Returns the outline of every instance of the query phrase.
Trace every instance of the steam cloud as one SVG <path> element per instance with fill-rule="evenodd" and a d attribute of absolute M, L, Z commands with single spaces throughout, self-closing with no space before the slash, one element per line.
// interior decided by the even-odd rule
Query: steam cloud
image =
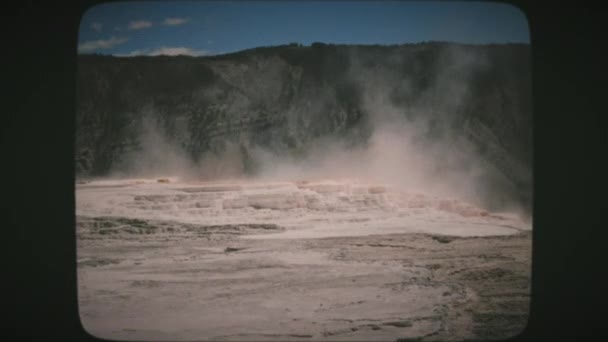
<path fill-rule="evenodd" d="M 464 199 L 488 208 L 493 196 L 497 198 L 504 195 L 500 190 L 483 181 L 491 177 L 496 185 L 504 180 L 504 176 L 481 158 L 461 130 L 451 128 L 450 119 L 466 99 L 470 75 L 477 68 L 487 67 L 488 62 L 481 53 L 454 46 L 447 49 L 440 57 L 433 84 L 406 108 L 395 105 L 389 95 L 396 89 L 406 93 L 412 91 L 410 81 L 406 79 L 400 79 L 388 72 L 379 72 L 361 67 L 357 55 L 350 56 L 350 74 L 352 79 L 363 88 L 363 108 L 369 116 L 373 129 L 371 136 L 365 145 L 353 147 L 342 140 L 331 136 L 318 139 L 302 158 L 280 156 L 259 146 L 249 146 L 249 156 L 259 167 L 254 175 L 246 174 L 241 152 L 237 145 L 229 145 L 220 157 L 210 153 L 201 157 L 197 162 L 192 161 L 178 143 L 168 138 L 150 113 L 145 115 L 138 133 L 140 149 L 127 154 L 115 169 L 114 176 L 176 176 L 187 179 L 208 180 L 247 178 L 257 180 L 341 179 L 350 178 L 390 185 L 406 191 L 430 193 Z M 441 133 L 430 137 L 431 130 Z M 502 202 L 502 206 L 515 205 Z"/>

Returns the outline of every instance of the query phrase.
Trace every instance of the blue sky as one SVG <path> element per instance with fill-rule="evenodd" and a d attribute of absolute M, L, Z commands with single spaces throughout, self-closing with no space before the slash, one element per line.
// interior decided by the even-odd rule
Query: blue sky
<path fill-rule="evenodd" d="M 100 4 L 89 9 L 80 21 L 78 53 L 98 53 L 125 56 L 166 54 L 210 55 L 228 53 L 255 47 L 286 44 L 294 42 L 306 45 L 316 42 L 340 44 L 399 44 L 433 40 L 476 44 L 512 42 L 529 43 L 528 23 L 523 12 L 511 5 L 491 2 L 443 1 L 308 1 L 182 1 L 124 2 Z"/>

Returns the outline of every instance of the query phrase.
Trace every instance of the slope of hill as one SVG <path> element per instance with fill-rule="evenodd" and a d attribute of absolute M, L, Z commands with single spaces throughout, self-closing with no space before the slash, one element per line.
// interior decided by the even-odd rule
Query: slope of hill
<path fill-rule="evenodd" d="M 314 42 L 311 46 L 291 45 L 258 48 L 225 55 L 198 57 L 181 56 L 125 57 L 79 55 L 76 119 L 76 172 L 78 177 L 96 177 L 119 173 L 134 174 L 154 170 L 167 174 L 190 169 L 188 174 L 206 178 L 264 174 L 278 160 L 307 161 L 327 158 L 328 147 L 339 146 L 337 156 L 344 156 L 349 151 L 365 149 L 377 142 L 387 130 L 421 157 L 405 159 L 403 178 L 408 177 L 407 169 L 419 168 L 420 174 L 434 174 L 431 182 L 440 183 L 449 172 L 471 175 L 479 186 L 475 193 L 489 206 L 496 208 L 515 202 L 529 209 L 531 203 L 532 127 L 529 45 L 519 44 L 489 45 L 466 45 L 436 42 L 388 46 L 331 45 Z M 393 142 L 385 142 L 379 148 L 395 147 Z"/>

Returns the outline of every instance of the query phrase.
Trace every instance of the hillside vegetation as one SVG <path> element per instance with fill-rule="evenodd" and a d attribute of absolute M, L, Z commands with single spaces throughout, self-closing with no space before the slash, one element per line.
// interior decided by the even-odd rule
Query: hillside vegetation
<path fill-rule="evenodd" d="M 413 139 L 429 146 L 440 142 L 448 146 L 462 143 L 474 150 L 483 162 L 495 171 L 483 181 L 491 185 L 488 189 L 530 207 L 532 155 L 532 129 L 530 63 L 530 46 L 525 44 L 469 45 L 436 42 L 383 46 L 334 45 L 318 43 L 307 46 L 296 44 L 258 48 L 224 55 L 197 57 L 184 56 L 122 57 L 95 55 L 79 55 L 76 118 L 76 172 L 78 177 L 105 176 L 125 166 L 125 157 L 144 149 L 146 142 L 141 133 L 147 122 L 152 122 L 156 133 L 194 164 L 210 156 L 220 157 L 229 151 L 238 156 L 243 173 L 254 175 L 261 168 L 253 151 L 259 148 L 277 156 L 304 158 L 323 140 L 339 141 L 345 146 L 366 146 L 378 127 L 396 120 L 419 125 Z"/>

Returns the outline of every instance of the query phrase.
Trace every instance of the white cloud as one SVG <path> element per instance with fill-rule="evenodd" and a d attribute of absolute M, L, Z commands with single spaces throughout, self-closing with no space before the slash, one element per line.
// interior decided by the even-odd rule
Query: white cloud
<path fill-rule="evenodd" d="M 129 24 L 128 29 L 131 30 L 138 30 L 147 28 L 152 27 L 152 22 L 147 21 L 143 20 L 138 20 L 140 21 L 131 21 Z"/>
<path fill-rule="evenodd" d="M 163 22 L 164 25 L 170 26 L 174 26 L 183 24 L 189 21 L 189 19 L 183 18 L 166 18 Z"/>
<path fill-rule="evenodd" d="M 135 50 L 130 52 L 126 54 L 115 54 L 115 56 L 125 57 L 144 56 L 157 56 L 161 55 L 170 56 L 186 55 L 193 56 L 200 56 L 209 55 L 210 53 L 206 51 L 202 50 L 198 50 L 190 48 L 184 47 L 162 47 L 155 49 L 147 49 Z"/>
<path fill-rule="evenodd" d="M 113 36 L 110 38 L 105 40 L 101 39 L 101 40 L 88 41 L 83 43 L 78 46 L 78 52 L 91 52 L 95 50 L 102 49 L 108 49 L 124 43 L 129 40 L 126 38 L 118 38 Z"/>
<path fill-rule="evenodd" d="M 91 28 L 96 31 L 99 32 L 103 31 L 102 30 L 103 25 L 101 23 L 97 22 L 94 22 L 91 24 Z"/>
<path fill-rule="evenodd" d="M 155 50 L 150 53 L 151 56 L 158 55 L 166 55 L 171 56 L 182 55 L 199 56 L 208 54 L 208 52 L 201 50 L 196 50 L 191 48 L 181 47 L 162 47 Z"/>
<path fill-rule="evenodd" d="M 147 50 L 135 50 L 128 53 L 117 53 L 113 54 L 113 56 L 122 57 L 132 57 L 137 56 L 146 55 Z"/>

